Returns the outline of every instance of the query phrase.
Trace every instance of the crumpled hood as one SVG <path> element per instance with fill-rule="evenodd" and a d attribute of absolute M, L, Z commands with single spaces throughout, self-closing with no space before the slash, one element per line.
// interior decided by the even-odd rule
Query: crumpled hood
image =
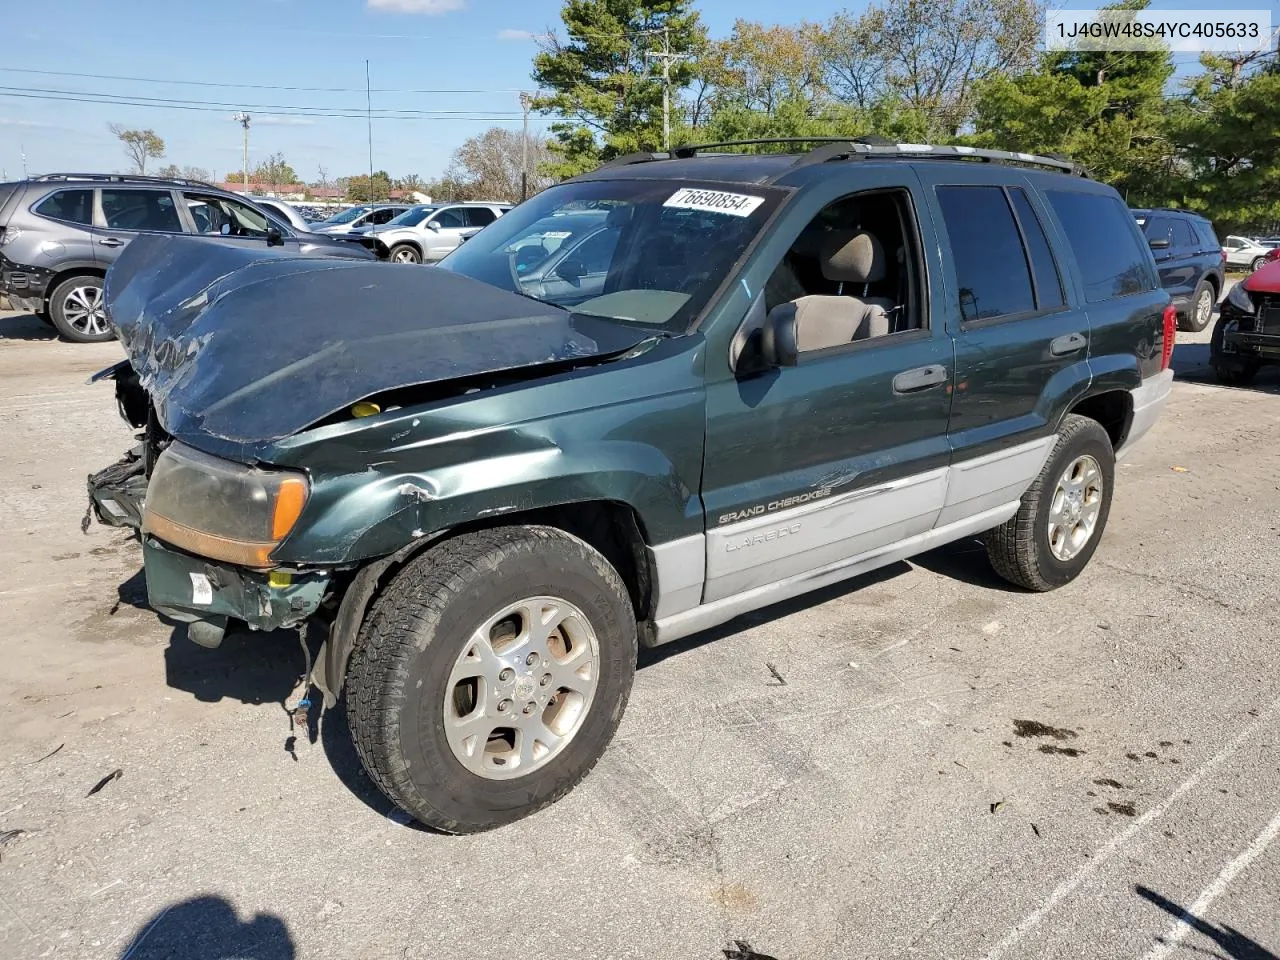
<path fill-rule="evenodd" d="M 300 255 L 265 246 L 247 247 L 213 238 L 146 235 L 133 239 L 107 274 L 105 309 L 164 428 L 175 437 L 194 438 L 201 434 L 236 443 L 263 444 L 287 437 L 365 397 L 393 389 L 568 360 L 621 354 L 646 339 L 649 333 L 606 320 L 576 315 L 444 270 Z"/>

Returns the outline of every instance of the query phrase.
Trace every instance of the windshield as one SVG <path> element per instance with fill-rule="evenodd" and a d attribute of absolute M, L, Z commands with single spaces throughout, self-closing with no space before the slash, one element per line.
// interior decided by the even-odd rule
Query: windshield
<path fill-rule="evenodd" d="M 354 207 L 335 215 L 324 221 L 325 224 L 345 224 L 353 221 L 365 213 L 372 208 L 366 207 Z"/>
<path fill-rule="evenodd" d="M 608 180 L 565 184 L 548 189 L 506 214 L 445 257 L 439 267 L 579 312 L 681 333 L 687 332 L 758 234 L 783 195 L 777 188 L 645 180 Z M 571 238 L 586 237 L 579 246 Z"/>
<path fill-rule="evenodd" d="M 438 208 L 431 206 L 414 206 L 388 221 L 387 226 L 416 226 Z"/>

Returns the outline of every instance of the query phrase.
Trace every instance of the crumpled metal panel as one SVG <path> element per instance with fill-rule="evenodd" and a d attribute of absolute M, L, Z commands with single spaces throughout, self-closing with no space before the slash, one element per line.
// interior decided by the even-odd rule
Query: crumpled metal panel
<path fill-rule="evenodd" d="M 150 235 L 133 239 L 107 274 L 105 306 L 143 386 L 154 402 L 160 423 L 170 434 L 199 443 L 200 434 L 235 443 L 266 444 L 294 434 L 365 397 L 393 389 L 624 352 L 651 335 L 643 329 L 576 314 L 440 269 L 296 255 L 266 246 L 241 246 L 214 238 Z"/>

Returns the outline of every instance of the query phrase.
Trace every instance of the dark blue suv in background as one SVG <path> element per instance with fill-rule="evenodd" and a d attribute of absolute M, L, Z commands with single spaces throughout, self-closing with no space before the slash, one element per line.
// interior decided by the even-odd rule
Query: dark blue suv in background
<path fill-rule="evenodd" d="M 1134 216 L 1146 236 L 1157 264 L 1162 287 L 1170 293 L 1178 314 L 1179 329 L 1198 332 L 1206 328 L 1212 319 L 1214 306 L 1218 302 L 1224 287 L 1225 254 L 1210 222 L 1196 214 L 1176 208 L 1133 209 Z"/>

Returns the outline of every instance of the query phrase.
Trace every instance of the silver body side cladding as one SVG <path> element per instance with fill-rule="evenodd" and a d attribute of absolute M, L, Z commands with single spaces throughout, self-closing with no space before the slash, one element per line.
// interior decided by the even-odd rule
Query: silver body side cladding
<path fill-rule="evenodd" d="M 937 526 L 945 526 L 1020 498 L 1040 472 L 1056 441 L 1056 434 L 957 464 L 949 467 L 945 501 L 937 522 Z"/>
<path fill-rule="evenodd" d="M 667 643 L 722 624 L 744 613 L 818 589 L 915 555 L 945 543 L 981 532 L 1006 521 L 1018 511 L 1020 500 L 1016 500 L 946 526 L 942 526 L 864 555 L 848 558 L 811 571 L 706 604 L 676 615 L 658 619 L 655 625 L 654 645 Z"/>
<path fill-rule="evenodd" d="M 706 551 L 704 534 L 696 534 L 649 548 L 651 564 L 655 574 L 656 603 L 654 616 L 656 620 L 689 610 L 701 603 L 705 577 Z"/>
<path fill-rule="evenodd" d="M 948 468 L 939 469 L 791 509 L 714 529 L 707 533 L 706 587 L 703 602 L 712 602 L 778 581 L 924 533 L 933 527 L 944 498 Z"/>

